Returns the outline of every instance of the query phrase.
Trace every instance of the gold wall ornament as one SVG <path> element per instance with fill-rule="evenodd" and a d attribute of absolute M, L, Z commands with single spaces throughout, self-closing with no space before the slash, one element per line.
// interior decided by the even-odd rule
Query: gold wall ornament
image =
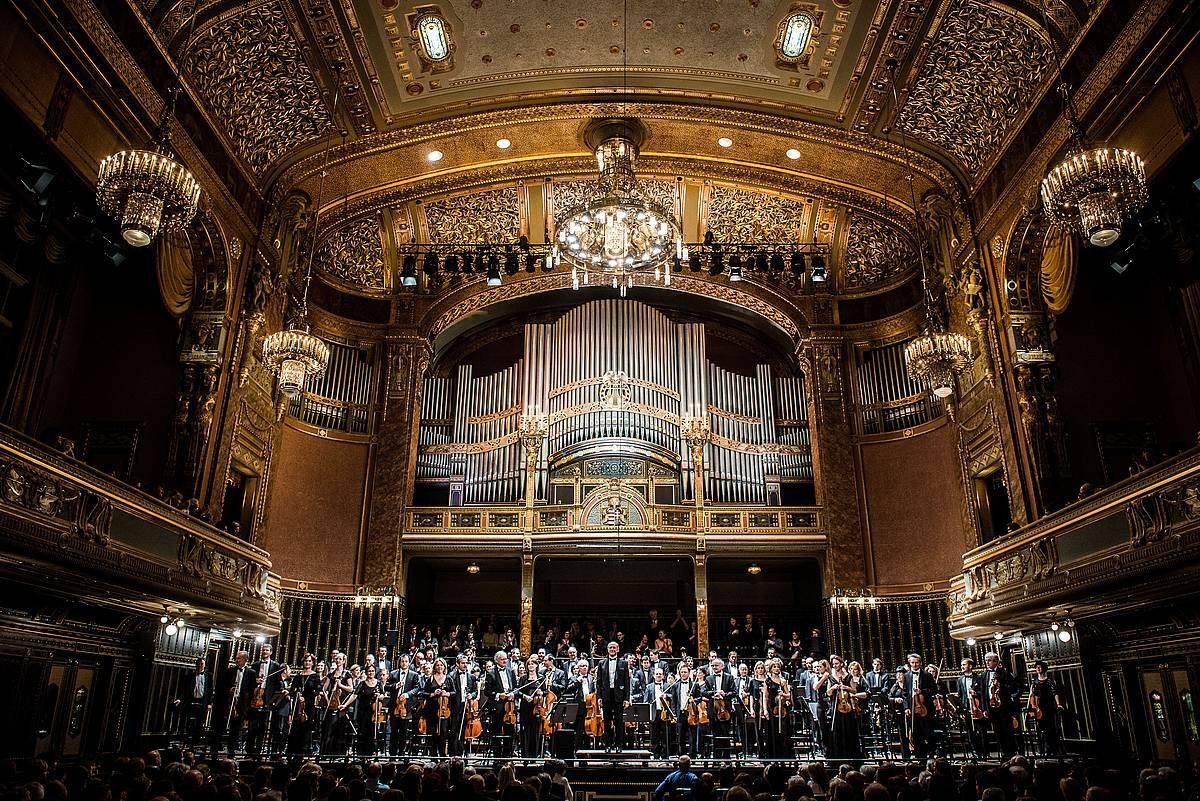
<path fill-rule="evenodd" d="M 520 236 L 520 194 L 516 185 L 472 192 L 442 199 L 431 200 L 420 205 L 424 213 L 427 242 L 439 244 L 469 243 L 473 244 L 486 243 L 498 244 L 514 242 Z"/>
<path fill-rule="evenodd" d="M 1028 108 L 1053 66 L 1051 47 L 1046 35 L 1026 18 L 976 0 L 956 0 L 933 39 L 928 56 L 899 114 L 897 125 L 909 133 L 930 140 L 959 161 L 969 173 L 975 174 L 998 153 L 1009 131 Z"/>
<path fill-rule="evenodd" d="M 352 221 L 323 235 L 317 247 L 316 266 L 318 271 L 359 288 L 379 292 L 387 288 L 384 266 L 383 243 L 379 219 L 373 215 Z"/>
<path fill-rule="evenodd" d="M 912 272 L 918 265 L 917 255 L 912 239 L 898 228 L 870 215 L 856 213 L 850 215 L 847 221 L 847 232 L 845 249 L 842 258 L 842 281 L 845 289 L 854 290 L 887 283 L 899 276 Z"/>
<path fill-rule="evenodd" d="M 334 122 L 280 2 L 266 2 L 215 22 L 198 35 L 183 57 L 183 66 L 193 84 L 215 116 L 222 122 L 237 152 L 259 176 L 281 156 L 327 133 Z"/>
<path fill-rule="evenodd" d="M 812 203 L 806 200 L 777 196 L 714 183 L 708 192 L 706 226 L 718 242 L 759 242 L 780 243 L 809 241 L 808 224 Z"/>

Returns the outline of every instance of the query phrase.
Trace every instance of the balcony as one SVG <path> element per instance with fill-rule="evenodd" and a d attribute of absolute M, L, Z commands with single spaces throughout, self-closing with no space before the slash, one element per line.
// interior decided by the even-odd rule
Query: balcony
<path fill-rule="evenodd" d="M 267 553 L 103 473 L 9 429 L 0 426 L 0 575 L 19 583 L 51 589 L 77 600 L 159 615 L 165 603 L 182 610 L 194 625 L 227 625 L 234 621 L 267 628 L 279 627 L 279 585 Z"/>
<path fill-rule="evenodd" d="M 778 547 L 787 550 L 821 550 L 826 546 L 820 507 L 709 506 L 698 512 L 694 505 L 629 504 L 622 510 L 613 511 L 602 504 L 538 506 L 532 509 L 510 506 L 504 507 L 408 508 L 403 529 L 405 546 L 472 547 L 501 551 L 520 549 L 528 536 L 533 550 L 559 550 L 564 544 L 593 549 L 616 548 L 662 552 L 694 553 L 697 536 L 703 536 L 707 551 Z"/>
<path fill-rule="evenodd" d="M 965 637 L 1043 625 L 1068 613 L 1077 620 L 1150 601 L 1200 578 L 1200 449 L 1194 448 L 964 555 L 963 574 L 951 584 L 951 630 L 956 636 Z"/>

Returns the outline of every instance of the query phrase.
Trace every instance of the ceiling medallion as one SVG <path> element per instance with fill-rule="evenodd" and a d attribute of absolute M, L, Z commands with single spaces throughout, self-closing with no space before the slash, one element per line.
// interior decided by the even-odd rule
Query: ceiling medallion
<path fill-rule="evenodd" d="M 601 283 L 609 283 L 623 295 L 635 284 L 635 276 L 670 286 L 670 256 L 682 256 L 680 234 L 673 213 L 650 200 L 640 191 L 634 171 L 640 144 L 645 139 L 646 128 L 639 120 L 618 118 L 592 121 L 585 133 L 585 141 L 595 154 L 599 172 L 596 197 L 566 210 L 556 230 L 556 246 L 550 257 L 552 265 L 561 259 L 572 266 L 572 287 L 591 283 L 594 274 Z"/>

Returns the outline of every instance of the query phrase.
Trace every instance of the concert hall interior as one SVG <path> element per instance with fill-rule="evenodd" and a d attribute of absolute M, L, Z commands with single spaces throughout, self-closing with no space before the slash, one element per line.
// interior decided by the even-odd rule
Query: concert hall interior
<path fill-rule="evenodd" d="M 0 664 L 0 801 L 26 772 L 143 754 L 341 764 L 464 757 L 473 768 L 510 758 L 529 771 L 549 757 L 657 771 L 688 753 L 696 766 L 904 761 L 1071 761 L 1117 769 L 1200 764 L 1200 284 L 1200 0 L 286 0 L 8 0 L 0 5 L 0 107 L 9 143 L 0 154 Z"/>

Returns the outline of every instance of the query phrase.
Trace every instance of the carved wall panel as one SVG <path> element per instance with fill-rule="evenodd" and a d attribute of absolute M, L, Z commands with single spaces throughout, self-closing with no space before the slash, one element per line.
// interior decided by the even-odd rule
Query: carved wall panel
<path fill-rule="evenodd" d="M 596 180 L 556 180 L 552 185 L 551 197 L 555 216 L 560 219 L 564 212 L 572 208 L 583 204 L 596 197 Z M 675 181 L 642 178 L 638 180 L 638 188 L 644 198 L 673 213 L 677 212 L 677 190 Z"/>
<path fill-rule="evenodd" d="M 911 239 L 897 228 L 871 216 L 860 214 L 854 214 L 849 217 L 846 243 L 842 264 L 842 282 L 845 289 L 859 289 L 882 283 L 912 270 L 917 266 L 918 258 Z"/>
<path fill-rule="evenodd" d="M 517 187 L 505 187 L 433 201 L 423 204 L 428 230 L 429 241 L 435 243 L 503 243 L 515 241 L 520 233 L 520 195 Z"/>
<path fill-rule="evenodd" d="M 281 4 L 271 2 L 225 18 L 198 34 L 183 60 L 184 69 L 217 118 L 221 120 L 238 153 L 260 174 L 284 153 L 328 132 L 332 122 L 313 74 L 305 60 Z"/>
<path fill-rule="evenodd" d="M 338 279 L 368 290 L 383 291 L 385 287 L 383 248 L 379 220 L 375 215 L 350 222 L 330 232 L 320 240 L 316 256 L 316 265 L 318 269 Z"/>
<path fill-rule="evenodd" d="M 773 196 L 717 184 L 712 186 L 708 202 L 707 228 L 719 242 L 796 242 L 810 239 L 807 220 L 812 204 L 793 199 Z"/>
<path fill-rule="evenodd" d="M 974 0 L 960 0 L 947 14 L 930 49 L 929 55 L 899 116 L 899 126 L 910 133 L 928 139 L 958 159 L 969 172 L 975 173 L 997 152 L 1008 131 L 1026 109 L 1053 65 L 1050 45 L 1045 36 L 1020 17 Z"/>

